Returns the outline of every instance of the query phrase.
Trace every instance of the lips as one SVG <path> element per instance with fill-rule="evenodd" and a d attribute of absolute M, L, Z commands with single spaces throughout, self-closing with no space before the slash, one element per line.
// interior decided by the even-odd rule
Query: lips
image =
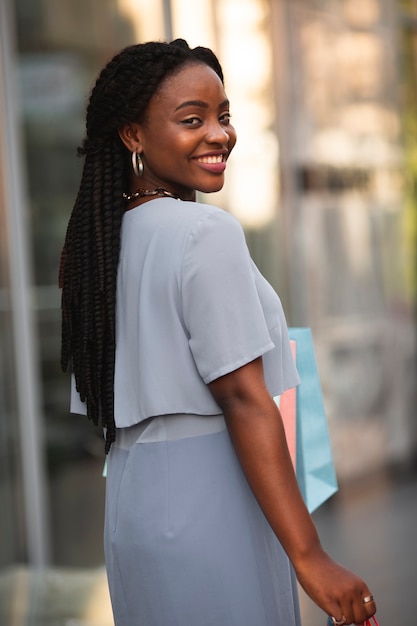
<path fill-rule="evenodd" d="M 218 174 L 219 173 L 223 173 L 226 167 L 226 153 L 212 155 L 214 154 L 207 155 L 203 155 L 199 157 L 195 157 L 194 160 L 200 167 L 207 171 Z"/>

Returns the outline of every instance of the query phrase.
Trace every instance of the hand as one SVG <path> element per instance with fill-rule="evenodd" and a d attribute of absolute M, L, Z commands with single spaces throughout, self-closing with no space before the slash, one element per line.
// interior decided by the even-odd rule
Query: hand
<path fill-rule="evenodd" d="M 362 579 L 333 560 L 320 547 L 315 553 L 296 565 L 296 572 L 299 583 L 310 597 L 326 614 L 334 617 L 339 622 L 346 618 L 345 624 L 352 624 L 361 625 L 376 612 L 376 606 L 374 600 L 364 603 L 364 598 L 371 596 L 369 589 Z"/>

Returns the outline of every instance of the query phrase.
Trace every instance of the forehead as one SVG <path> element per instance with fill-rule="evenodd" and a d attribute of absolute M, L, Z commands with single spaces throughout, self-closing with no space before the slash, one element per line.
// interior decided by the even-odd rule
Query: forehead
<path fill-rule="evenodd" d="M 218 104 L 224 101 L 226 97 L 223 85 L 219 77 L 214 70 L 207 65 L 199 63 L 197 64 L 187 65 L 165 79 L 161 84 L 152 98 L 150 102 L 149 108 L 164 106 L 175 109 L 180 103 L 190 100 L 202 100 L 208 103 Z"/>

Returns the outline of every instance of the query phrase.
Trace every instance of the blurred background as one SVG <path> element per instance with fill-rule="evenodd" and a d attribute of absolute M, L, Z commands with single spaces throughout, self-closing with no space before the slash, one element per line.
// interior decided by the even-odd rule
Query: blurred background
<path fill-rule="evenodd" d="M 0 626 L 112 626 L 112 621 L 103 566 L 102 526 L 104 502 L 103 445 L 99 430 L 78 416 L 69 416 L 69 379 L 59 371 L 60 295 L 57 285 L 59 255 L 81 172 L 75 149 L 83 138 L 85 102 L 99 69 L 123 46 L 152 39 L 186 38 L 190 44 L 213 47 L 223 65 L 238 143 L 229 165 L 225 190 L 205 199 L 234 213 L 243 224 L 254 260 L 280 294 L 290 326 L 309 326 L 313 329 L 340 489 L 339 494 L 314 515 L 323 541 L 334 556 L 363 575 L 379 600 L 380 625 L 415 623 L 417 558 L 415 531 L 417 517 L 416 324 L 417 272 L 417 0 L 0 0 Z M 326 618 L 302 595 L 302 608 L 305 626 L 323 626 Z"/>

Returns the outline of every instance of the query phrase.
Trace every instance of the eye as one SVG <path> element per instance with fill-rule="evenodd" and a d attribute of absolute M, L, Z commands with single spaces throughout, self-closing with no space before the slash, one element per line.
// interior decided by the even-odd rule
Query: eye
<path fill-rule="evenodd" d="M 219 120 L 222 124 L 226 125 L 230 124 L 231 117 L 231 113 L 230 112 L 226 112 L 220 116 Z"/>
<path fill-rule="evenodd" d="M 181 121 L 181 124 L 188 126 L 197 126 L 202 123 L 200 117 L 192 116 Z"/>

